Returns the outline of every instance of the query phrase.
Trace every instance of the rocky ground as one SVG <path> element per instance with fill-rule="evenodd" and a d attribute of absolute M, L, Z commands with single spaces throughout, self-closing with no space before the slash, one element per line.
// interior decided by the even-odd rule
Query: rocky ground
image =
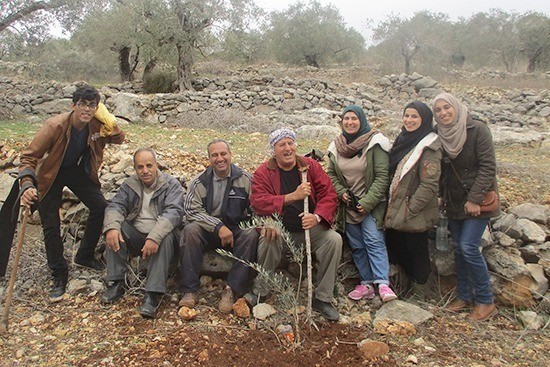
<path fill-rule="evenodd" d="M 548 295 L 519 308 L 499 305 L 500 314 L 489 322 L 480 324 L 469 321 L 466 313 L 453 314 L 444 310 L 444 305 L 452 299 L 453 275 L 436 277 L 428 300 L 422 301 L 401 296 L 405 302 L 393 302 L 383 306 L 378 298 L 370 302 L 352 302 L 344 296 L 354 283 L 347 273 L 340 275 L 338 306 L 343 316 L 340 324 L 327 323 L 317 315 L 314 320 L 319 330 L 304 323 L 305 317 L 302 313 L 298 322 L 287 313 L 287 307 L 275 298 L 270 300 L 278 312 L 264 319 L 220 314 L 216 307 L 223 285 L 222 280 L 204 276 L 197 316 L 188 321 L 178 315 L 176 278 L 170 280 L 170 291 L 163 301 L 156 320 L 143 320 L 136 310 L 141 301 L 140 274 L 134 276 L 131 289 L 120 303 L 107 308 L 98 301 L 104 286 L 104 275 L 71 266 L 70 290 L 61 303 L 48 303 L 49 274 L 46 267 L 40 228 L 34 216 L 27 233 L 11 311 L 9 333 L 0 334 L 0 366 L 266 366 L 438 366 L 540 366 L 546 364 L 549 336 L 548 322 L 550 309 Z M 124 145 L 108 148 L 102 179 L 106 193 L 115 189 L 122 173 L 129 172 L 127 158 L 136 147 L 150 145 L 158 151 L 162 166 L 185 182 L 206 166 L 205 143 L 215 137 L 224 137 L 232 143 L 235 163 L 251 171 L 268 156 L 265 134 L 185 128 L 165 125 L 161 128 L 152 126 L 125 125 L 129 137 Z M 545 144 L 499 145 L 497 149 L 501 195 L 506 211 L 524 202 L 550 205 L 549 152 Z M 19 152 L 39 125 L 18 121 L 0 122 L 0 169 L 5 174 L 16 170 Z M 67 243 L 66 256 L 70 259 L 75 252 L 74 245 L 83 218 L 66 214 L 73 206 L 70 195 L 62 214 L 68 218 L 63 231 Z M 326 149 L 328 138 L 301 139 L 300 151 L 304 153 L 313 148 Z M 4 305 L 8 278 L 0 280 L 0 305 Z M 281 324 L 293 324 L 292 334 L 278 332 Z M 387 121 L 373 118 L 372 122 L 385 129 Z M 537 257 L 540 253 L 530 250 L 527 255 Z M 9 186 L 3 181 L 0 192 Z M 386 321 L 391 314 L 394 321 Z M 543 240 L 549 236 L 543 232 Z"/>

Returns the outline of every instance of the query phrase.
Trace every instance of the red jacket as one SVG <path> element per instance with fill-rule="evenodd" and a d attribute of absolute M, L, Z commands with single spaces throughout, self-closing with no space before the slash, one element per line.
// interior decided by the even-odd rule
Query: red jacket
<path fill-rule="evenodd" d="M 282 214 L 283 210 L 284 197 L 281 193 L 280 176 L 278 166 L 273 157 L 258 167 L 253 176 L 252 189 L 250 198 L 252 207 L 257 214 L 261 216 L 275 214 L 273 213 Z M 297 160 L 297 165 L 299 169 L 305 166 L 309 167 L 307 171 L 307 179 L 311 184 L 312 191 L 309 199 L 314 207 L 314 213 L 320 216 L 330 227 L 333 221 L 338 202 L 337 194 L 329 177 L 318 162 L 313 159 L 306 157 L 296 156 Z"/>

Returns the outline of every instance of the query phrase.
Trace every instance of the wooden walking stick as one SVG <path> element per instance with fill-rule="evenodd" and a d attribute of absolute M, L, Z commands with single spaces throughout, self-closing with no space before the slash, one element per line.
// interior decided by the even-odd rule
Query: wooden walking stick
<path fill-rule="evenodd" d="M 28 207 L 26 207 L 24 213 L 22 221 L 15 255 L 7 295 L 6 297 L 4 310 L 1 323 L 0 324 L 0 332 L 7 332 L 8 330 L 9 313 L 12 299 L 13 295 L 14 285 L 17 273 L 19 262 L 21 252 L 26 229 L 28 219 L 30 210 Z"/>
<path fill-rule="evenodd" d="M 307 318 L 309 322 L 313 322 L 312 315 L 312 302 L 313 294 L 312 271 L 312 264 L 311 247 L 310 232 L 308 228 L 305 231 L 306 257 L 307 255 L 307 269 L 308 301 L 306 310 L 307 312 Z M 301 182 L 306 184 L 307 180 L 307 171 L 308 167 L 306 166 L 301 169 Z M 309 214 L 309 204 L 308 195 L 304 199 L 304 215 Z"/>

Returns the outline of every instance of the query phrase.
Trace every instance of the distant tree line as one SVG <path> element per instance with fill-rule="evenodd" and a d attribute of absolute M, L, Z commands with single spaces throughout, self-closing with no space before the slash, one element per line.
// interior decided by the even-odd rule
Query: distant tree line
<path fill-rule="evenodd" d="M 460 67 L 466 64 L 474 68 L 487 67 L 502 68 L 509 72 L 519 72 L 519 65 L 526 65 L 524 71 L 547 70 L 550 66 L 550 18 L 545 14 L 533 12 L 523 14 L 509 13 L 494 9 L 489 12 L 481 12 L 454 22 L 449 20 L 448 15 L 426 11 L 419 12 L 409 19 L 390 16 L 373 29 L 373 37 L 377 44 L 369 50 L 372 56 L 377 57 L 381 62 L 391 60 L 407 74 L 411 72 L 414 64 L 430 67 L 445 65 Z"/>
<path fill-rule="evenodd" d="M 68 80 L 82 79 L 103 81 L 143 79 L 152 91 L 191 90 L 195 62 L 199 60 L 222 60 L 243 64 L 273 61 L 293 65 L 318 66 L 375 63 L 388 72 L 407 72 L 444 66 L 480 68 L 486 66 L 514 72 L 525 65 L 525 71 L 546 70 L 550 67 L 550 19 L 547 15 L 534 12 L 519 14 L 494 10 L 452 22 L 446 14 L 422 11 L 409 18 L 391 16 L 371 27 L 375 44 L 367 49 L 363 36 L 347 24 L 337 9 L 331 5 L 322 5 L 316 0 L 298 1 L 284 10 L 267 13 L 250 0 L 5 0 L 0 3 L 0 59 L 8 61 L 33 61 L 41 66 L 44 77 Z M 50 32 L 52 21 L 57 21 L 70 38 L 52 38 Z"/>

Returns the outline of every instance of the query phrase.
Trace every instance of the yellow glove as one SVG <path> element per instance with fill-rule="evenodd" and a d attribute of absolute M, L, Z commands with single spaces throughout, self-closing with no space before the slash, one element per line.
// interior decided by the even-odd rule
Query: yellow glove
<path fill-rule="evenodd" d="M 116 117 L 108 111 L 105 105 L 101 102 L 100 102 L 94 117 L 99 120 L 102 124 L 100 131 L 100 136 L 105 137 L 109 136 L 113 133 L 116 122 Z"/>

